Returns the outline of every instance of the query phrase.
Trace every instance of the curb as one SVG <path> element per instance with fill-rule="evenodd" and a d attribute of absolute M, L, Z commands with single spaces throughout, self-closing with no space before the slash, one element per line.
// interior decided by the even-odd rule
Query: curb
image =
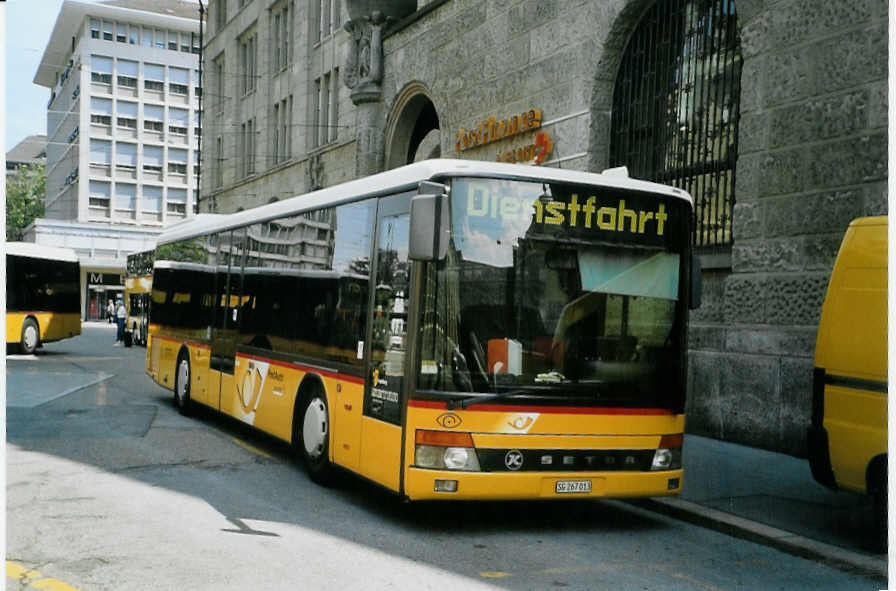
<path fill-rule="evenodd" d="M 865 576 L 887 580 L 887 558 L 877 558 L 806 538 L 793 533 L 680 499 L 652 498 L 651 499 L 629 500 L 629 504 L 721 532 L 739 538 L 769 546 L 789 554 L 825 564 L 834 568 Z"/>

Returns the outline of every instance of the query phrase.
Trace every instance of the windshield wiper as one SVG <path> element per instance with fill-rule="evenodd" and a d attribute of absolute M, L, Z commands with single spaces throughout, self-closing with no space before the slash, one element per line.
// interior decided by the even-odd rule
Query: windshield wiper
<path fill-rule="evenodd" d="M 526 394 L 531 394 L 532 390 L 511 390 L 511 391 L 496 393 L 472 396 L 460 399 L 449 400 L 446 404 L 447 408 L 451 410 L 458 408 L 465 409 L 472 404 L 506 398 L 510 398 Z"/>

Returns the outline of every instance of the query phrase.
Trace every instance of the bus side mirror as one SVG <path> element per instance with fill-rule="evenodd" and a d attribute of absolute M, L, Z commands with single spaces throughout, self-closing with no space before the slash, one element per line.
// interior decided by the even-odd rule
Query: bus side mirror
<path fill-rule="evenodd" d="M 699 256 L 692 253 L 691 257 L 690 296 L 689 308 L 693 310 L 697 309 L 701 306 L 702 296 L 702 268 Z"/>
<path fill-rule="evenodd" d="M 448 186 L 442 184 L 428 181 L 422 181 L 419 186 L 417 195 L 411 199 L 410 216 L 409 256 L 411 260 L 429 261 L 436 261 L 444 259 L 447 253 L 449 232 Z"/>

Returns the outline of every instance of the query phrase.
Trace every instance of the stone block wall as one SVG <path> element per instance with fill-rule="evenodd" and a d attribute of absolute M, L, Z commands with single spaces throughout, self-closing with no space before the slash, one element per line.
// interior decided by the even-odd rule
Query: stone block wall
<path fill-rule="evenodd" d="M 806 454 L 805 432 L 811 413 L 811 382 L 816 330 L 830 274 L 845 229 L 854 217 L 886 214 L 887 142 L 887 4 L 882 0 L 804 2 L 799 0 L 768 2 L 746 0 L 737 4 L 744 60 L 731 269 L 710 270 L 704 273 L 704 306 L 692 316 L 690 344 L 688 431 L 798 455 Z"/>

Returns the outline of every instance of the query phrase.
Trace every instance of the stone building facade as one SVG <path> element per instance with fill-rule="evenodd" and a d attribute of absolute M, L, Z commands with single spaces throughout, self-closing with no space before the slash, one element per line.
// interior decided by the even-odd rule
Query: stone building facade
<path fill-rule="evenodd" d="M 730 24 L 738 76 L 725 84 L 736 92 L 719 112 L 690 107 L 691 119 L 662 123 L 689 132 L 694 120 L 708 128 L 722 120 L 734 135 L 725 154 L 731 199 L 717 220 L 725 238 L 702 251 L 704 306 L 691 316 L 690 337 L 688 431 L 800 455 L 805 451 L 805 429 L 809 421 L 814 341 L 824 291 L 841 238 L 851 218 L 887 212 L 887 4 L 882 0 L 837 1 L 761 0 L 556 0 L 493 2 L 482 0 L 410 0 L 374 3 L 351 0 L 210 0 L 204 54 L 204 114 L 200 210 L 230 213 L 429 157 L 530 160 L 537 156 L 541 165 L 596 171 L 627 162 L 613 146 L 622 117 L 615 101 L 629 52 L 640 51 L 637 31 L 667 2 L 705 29 L 719 29 L 714 20 Z M 698 80 L 711 66 L 715 35 L 698 48 L 690 69 L 682 67 L 681 52 L 669 62 L 649 61 L 651 77 L 672 80 L 681 72 L 694 77 L 684 90 L 707 93 L 719 81 Z M 689 35 L 665 33 L 667 23 L 660 17 L 654 30 L 672 37 L 662 47 L 680 46 Z M 664 77 L 662 66 L 676 70 Z M 709 4 L 716 13 L 700 13 Z"/>

